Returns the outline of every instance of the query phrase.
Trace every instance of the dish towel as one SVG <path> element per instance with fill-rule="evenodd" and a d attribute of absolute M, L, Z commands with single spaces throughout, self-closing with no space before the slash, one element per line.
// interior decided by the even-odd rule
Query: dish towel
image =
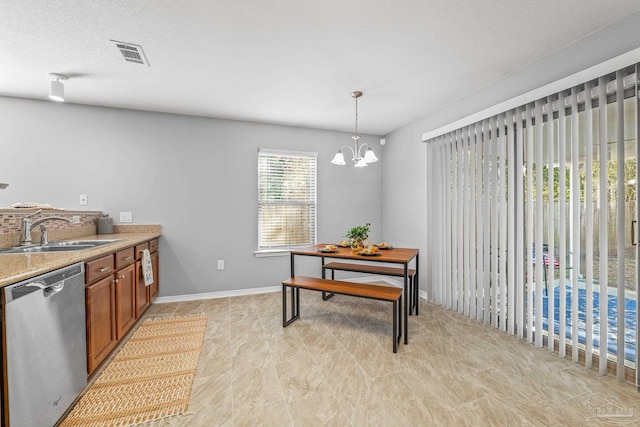
<path fill-rule="evenodd" d="M 145 285 L 145 286 L 149 286 L 154 282 L 152 264 L 150 252 L 148 249 L 144 249 L 142 255 L 142 267 Z"/>

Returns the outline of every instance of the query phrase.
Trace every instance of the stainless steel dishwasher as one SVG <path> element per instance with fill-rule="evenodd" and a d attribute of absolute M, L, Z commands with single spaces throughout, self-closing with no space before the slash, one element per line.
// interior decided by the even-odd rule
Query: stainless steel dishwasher
<path fill-rule="evenodd" d="M 87 384 L 84 267 L 81 262 L 19 283 L 2 288 L 2 320 L 4 365 L 3 376 L 3 425 L 14 427 L 50 427 L 54 425 L 74 401 Z"/>

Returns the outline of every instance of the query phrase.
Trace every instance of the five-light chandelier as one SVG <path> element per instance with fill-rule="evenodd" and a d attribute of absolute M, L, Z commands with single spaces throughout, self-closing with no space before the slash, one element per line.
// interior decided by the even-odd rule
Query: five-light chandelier
<path fill-rule="evenodd" d="M 354 149 L 347 145 L 342 146 L 338 151 L 331 162 L 336 165 L 346 165 L 343 153 L 343 149 L 347 148 L 351 151 L 353 156 L 352 159 L 355 167 L 364 167 L 371 163 L 378 161 L 378 159 L 369 145 L 365 143 L 361 144 L 359 143 L 360 137 L 358 133 L 358 98 L 364 94 L 360 91 L 355 91 L 350 94 L 355 100 L 355 135 L 352 137 L 354 141 Z"/>

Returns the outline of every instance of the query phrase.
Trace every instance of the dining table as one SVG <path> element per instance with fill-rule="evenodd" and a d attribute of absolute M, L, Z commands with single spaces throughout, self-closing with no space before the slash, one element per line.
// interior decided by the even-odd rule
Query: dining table
<path fill-rule="evenodd" d="M 334 250 L 326 251 L 327 243 L 313 245 L 290 250 L 291 274 L 291 278 L 295 277 L 295 256 L 319 257 L 323 267 L 325 264 L 325 259 L 332 259 L 355 260 L 360 262 L 402 265 L 404 273 L 403 279 L 403 295 L 404 315 L 403 327 L 404 343 L 408 345 L 408 326 L 409 306 L 411 297 L 409 289 L 409 268 L 411 263 L 414 262 L 415 275 L 413 279 L 416 287 L 419 283 L 419 249 L 413 248 L 390 247 L 386 249 L 380 249 L 377 254 L 367 254 L 366 251 L 357 250 L 353 250 L 349 247 L 338 247 Z M 415 305 L 416 313 L 418 313 L 418 305 L 419 297 L 416 297 Z M 324 269 L 321 268 L 323 279 L 325 274 Z"/>

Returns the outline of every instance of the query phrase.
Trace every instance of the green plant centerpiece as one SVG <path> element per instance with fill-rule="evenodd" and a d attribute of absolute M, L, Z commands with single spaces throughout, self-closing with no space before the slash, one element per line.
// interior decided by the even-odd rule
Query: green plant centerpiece
<path fill-rule="evenodd" d="M 350 247 L 353 249 L 367 248 L 368 244 L 368 236 L 369 230 L 371 223 L 366 223 L 365 225 L 353 227 L 348 232 L 345 236 L 349 241 Z"/>

